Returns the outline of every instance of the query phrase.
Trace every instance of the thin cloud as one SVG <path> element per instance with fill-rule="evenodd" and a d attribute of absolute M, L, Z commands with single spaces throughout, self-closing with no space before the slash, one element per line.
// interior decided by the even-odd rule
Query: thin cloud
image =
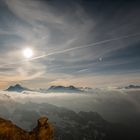
<path fill-rule="evenodd" d="M 78 1 L 69 1 L 67 2 L 63 1 L 59 2 L 55 1 L 40 1 L 30 0 L 25 3 L 23 0 L 7 0 L 2 2 L 6 5 L 2 15 L 4 15 L 1 19 L 1 23 L 4 28 L 0 28 L 0 33 L 1 35 L 0 40 L 1 44 L 0 49 L 1 49 L 0 53 L 1 57 L 0 62 L 1 74 L 11 76 L 17 74 L 21 76 L 28 76 L 35 75 L 34 78 L 44 77 L 41 80 L 47 83 L 52 81 L 63 81 L 62 77 L 68 77 L 65 75 L 69 75 L 69 85 L 71 83 L 73 76 L 77 77 L 73 83 L 77 84 L 79 80 L 77 76 L 81 76 L 83 80 L 87 78 L 89 82 L 85 83 L 90 85 L 94 84 L 93 80 L 88 78 L 89 76 L 101 74 L 102 76 L 108 74 L 117 76 L 121 73 L 129 73 L 130 71 L 138 74 L 138 64 L 137 64 L 139 57 L 132 53 L 131 54 L 131 59 L 123 57 L 118 58 L 119 56 L 119 50 L 125 48 L 122 54 L 129 51 L 130 52 L 132 48 L 129 49 L 129 46 L 133 46 L 139 42 L 140 33 L 139 32 L 139 18 L 134 18 L 140 10 L 134 3 L 123 6 L 118 9 L 117 3 L 110 3 L 106 2 L 106 7 L 108 8 L 102 7 L 101 1 L 97 4 L 88 1 L 84 4 Z M 27 46 L 32 46 L 35 52 L 34 57 L 29 60 L 23 59 L 20 51 Z M 24 65 L 29 62 L 34 64 L 37 66 L 31 66 L 31 69 L 25 69 Z M 98 78 L 101 83 L 106 80 Z M 112 9 L 107 5 L 112 5 Z M 99 13 L 98 9 L 103 9 Z M 99 58 L 104 58 L 100 62 Z M 128 70 L 121 66 L 124 65 Z M 130 65 L 133 66 L 130 70 Z M 35 68 L 40 67 L 40 70 Z M 105 84 L 110 84 L 109 81 Z"/>

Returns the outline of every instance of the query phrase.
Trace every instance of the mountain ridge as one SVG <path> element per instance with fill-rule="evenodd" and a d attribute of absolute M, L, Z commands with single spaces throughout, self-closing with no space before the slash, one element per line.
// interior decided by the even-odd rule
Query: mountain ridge
<path fill-rule="evenodd" d="M 140 86 L 139 85 L 135 85 L 131 84 L 127 86 L 126 85 L 125 89 L 140 89 Z"/>
<path fill-rule="evenodd" d="M 21 84 L 17 84 L 13 86 L 9 86 L 5 91 L 15 91 L 20 92 L 25 91 L 28 90 L 26 91 L 31 91 L 31 90 L 27 88 L 20 85 Z"/>
<path fill-rule="evenodd" d="M 52 86 L 49 88 L 48 89 L 49 93 L 50 91 L 54 91 L 61 92 L 59 91 L 64 92 L 83 92 L 81 89 L 76 87 L 72 85 L 68 86 Z"/>
<path fill-rule="evenodd" d="M 15 91 L 16 92 L 31 91 L 37 91 L 45 93 L 50 92 L 70 92 L 68 93 L 76 92 L 77 93 L 84 92 L 84 88 L 79 88 L 72 85 L 68 86 L 59 86 L 61 85 L 57 86 L 50 86 L 49 88 L 43 89 L 40 88 L 39 90 L 32 90 L 28 88 L 24 87 L 19 84 L 15 84 L 17 85 L 12 86 L 14 85 L 9 86 L 5 91 L 11 91 L 9 92 L 13 91 L 14 92 Z"/>

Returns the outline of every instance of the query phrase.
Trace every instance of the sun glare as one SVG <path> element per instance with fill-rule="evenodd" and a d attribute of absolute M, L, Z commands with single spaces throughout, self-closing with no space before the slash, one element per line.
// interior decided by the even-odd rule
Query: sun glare
<path fill-rule="evenodd" d="M 33 50 L 31 48 L 27 48 L 23 50 L 23 56 L 26 58 L 31 58 L 33 55 Z"/>

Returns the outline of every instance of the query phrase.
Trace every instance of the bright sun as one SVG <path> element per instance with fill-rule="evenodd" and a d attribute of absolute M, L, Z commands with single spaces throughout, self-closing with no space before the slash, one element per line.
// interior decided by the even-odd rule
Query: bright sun
<path fill-rule="evenodd" d="M 31 58 L 33 55 L 33 50 L 31 48 L 27 48 L 23 50 L 23 56 L 26 58 Z"/>

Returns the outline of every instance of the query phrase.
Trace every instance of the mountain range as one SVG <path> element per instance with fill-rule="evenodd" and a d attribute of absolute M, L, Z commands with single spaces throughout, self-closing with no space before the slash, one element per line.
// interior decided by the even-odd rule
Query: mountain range
<path fill-rule="evenodd" d="M 121 122 L 119 123 L 113 123 L 108 120 L 108 121 L 95 111 L 88 111 L 87 109 L 83 109 L 84 106 L 79 111 L 68 109 L 66 108 L 65 104 L 61 105 L 58 106 L 47 103 L 47 98 L 45 99 L 43 94 L 43 101 L 40 102 L 39 96 L 36 97 L 39 102 L 34 101 L 33 98 L 26 98 L 25 97 L 24 94 L 11 94 L 6 92 L 1 94 L 0 99 L 0 116 L 3 118 L 10 120 L 19 127 L 31 133 L 34 129 L 36 125 L 36 120 L 42 116 L 47 116 L 54 127 L 54 134 L 55 140 L 126 140 L 139 140 L 140 136 L 139 130 L 140 128 L 139 122 L 140 123 L 139 119 L 137 119 L 138 116 L 134 114 L 134 118 L 133 116 L 127 125 L 125 122 L 115 121 L 116 122 Z M 109 106 L 113 106 L 113 104 L 108 104 L 110 105 L 105 108 L 105 113 L 115 113 L 113 110 L 119 111 L 115 108 L 108 110 Z M 123 100 L 124 105 L 119 102 L 119 108 L 121 108 L 127 103 Z M 136 121 L 137 126 L 131 124 L 130 121 L 132 120 Z M 74 98 L 77 105 L 79 104 L 78 99 Z M 70 99 L 70 103 L 73 104 L 72 99 Z M 90 102 L 88 101 L 89 102 L 84 102 L 84 105 L 85 105 Z M 104 101 L 103 103 L 102 101 L 103 106 L 106 106 Z M 104 94 L 105 95 L 103 99 L 101 100 L 105 100 L 105 96 L 108 96 Z M 95 105 L 91 105 L 92 109 Z M 115 117 L 120 117 L 119 115 L 115 114 L 117 116 Z M 24 97 L 24 98 L 19 98 L 20 96 Z M 131 107 L 129 103 L 129 108 Z M 115 97 L 116 101 L 118 100 Z M 1 132 L 4 129 L 2 128 Z M 57 96 L 53 96 L 54 98 Z M 85 97 L 84 95 L 84 99 L 85 101 Z M 15 97 L 19 96 L 18 98 Z M 103 107 L 100 108 L 103 109 Z M 127 109 L 127 107 L 124 108 Z M 81 93 L 80 96 L 82 95 Z M 69 97 L 72 95 L 68 96 Z M 78 97 L 79 99 L 79 94 Z M 126 99 L 126 94 L 125 97 Z M 68 101 L 67 99 L 66 102 Z"/>
<path fill-rule="evenodd" d="M 91 112 L 93 111 L 87 112 L 83 111 L 77 112 L 77 113 L 71 110 L 65 108 L 59 107 L 46 103 L 39 104 L 30 102 L 25 103 L 27 104 L 19 104 L 21 103 L 16 104 L 14 109 L 8 116 L 8 111 L 6 116 L 6 118 L 10 118 L 16 125 L 24 130 L 25 134 L 27 134 L 28 137 L 33 135 L 39 135 L 40 130 L 39 127 L 43 128 L 42 127 L 38 122 L 38 124 L 36 129 L 34 129 L 36 124 L 36 120 L 42 116 L 46 116 L 50 119 L 49 120 L 54 127 L 54 139 L 57 140 L 126 140 L 124 139 L 131 140 L 139 140 L 140 135 L 139 134 L 136 130 L 131 127 L 122 124 L 116 123 L 111 123 L 102 118 L 102 116 L 96 112 Z M 3 119 L 0 125 L 0 135 L 1 135 L 9 133 L 8 134 L 12 137 L 16 136 L 15 135 L 10 133 L 15 133 L 12 131 L 8 133 L 7 128 L 8 129 L 12 129 L 8 127 L 12 125 L 10 121 L 10 125 L 4 127 L 3 123 L 2 125 Z M 31 140 L 29 139 L 21 139 L 0 139 L 1 140 Z M 50 139 L 45 139 L 45 135 L 44 138 L 36 139 L 37 140 L 48 140 Z M 21 134 L 20 133 L 21 129 L 19 131 L 19 129 L 17 138 Z M 46 128 L 44 125 L 44 130 L 46 133 Z M 14 131 L 15 131 L 15 125 L 14 127 Z M 52 131 L 48 131 L 51 132 L 52 135 Z M 42 120 L 41 123 L 42 125 Z M 23 135 L 22 133 L 21 136 Z M 30 139 L 33 140 L 35 139 Z"/>
<path fill-rule="evenodd" d="M 68 86 L 59 86 L 61 85 L 57 86 L 51 86 L 48 88 L 42 88 L 35 90 L 30 89 L 22 86 L 19 84 L 17 84 L 13 86 L 9 86 L 6 90 L 7 91 L 19 92 L 28 91 L 32 91 L 44 93 L 53 93 L 51 92 L 60 93 L 58 92 L 63 93 L 84 93 L 82 92 L 87 93 L 91 93 L 95 91 L 96 89 L 97 91 L 97 88 L 93 89 L 89 87 L 84 87 L 86 88 L 80 87 L 76 87 L 72 85 Z M 117 89 L 123 89 L 121 88 L 126 89 L 140 89 L 140 86 L 136 85 L 130 85 L 123 87 Z"/>
<path fill-rule="evenodd" d="M 47 89 L 32 90 L 28 88 L 24 87 L 19 84 L 17 84 L 13 86 L 9 86 L 6 90 L 7 91 L 19 92 L 28 91 L 36 91 L 44 93 L 51 92 L 62 92 L 75 93 L 79 93 L 84 91 L 85 90 L 72 86 L 72 85 L 67 87 L 63 86 L 52 86 Z"/>

